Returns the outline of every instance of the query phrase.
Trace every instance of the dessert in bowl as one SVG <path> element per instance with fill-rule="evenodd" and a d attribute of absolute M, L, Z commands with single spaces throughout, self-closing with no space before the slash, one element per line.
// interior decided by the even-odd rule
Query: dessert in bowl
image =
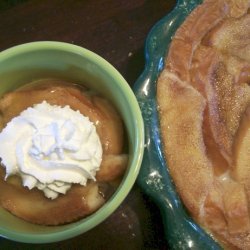
<path fill-rule="evenodd" d="M 129 86 L 117 71 L 107 62 L 96 54 L 77 46 L 58 42 L 35 42 L 14 47 L 0 53 L 1 99 L 1 139 L 2 143 L 1 152 L 1 192 L 0 196 L 1 210 L 1 235 L 10 239 L 26 242 L 50 242 L 66 239 L 82 233 L 94 227 L 108 217 L 119 205 L 123 201 L 135 182 L 143 155 L 143 123 L 137 102 Z"/>

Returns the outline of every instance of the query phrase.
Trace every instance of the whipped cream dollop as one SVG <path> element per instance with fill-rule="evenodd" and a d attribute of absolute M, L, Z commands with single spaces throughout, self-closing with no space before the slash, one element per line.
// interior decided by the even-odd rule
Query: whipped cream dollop
<path fill-rule="evenodd" d="M 17 175 L 21 176 L 23 185 L 31 189 L 35 187 L 43 191 L 46 197 L 53 199 L 57 198 L 59 194 L 65 194 L 74 182 L 82 185 L 86 185 L 88 179 L 95 180 L 96 171 L 98 171 L 102 160 L 102 146 L 94 124 L 90 121 L 88 117 L 83 116 L 79 111 L 74 111 L 68 106 L 63 107 L 51 105 L 44 101 L 25 110 L 21 114 L 10 121 L 0 134 L 0 157 L 2 161 L 2 165 L 6 168 L 6 178 L 11 175 Z"/>

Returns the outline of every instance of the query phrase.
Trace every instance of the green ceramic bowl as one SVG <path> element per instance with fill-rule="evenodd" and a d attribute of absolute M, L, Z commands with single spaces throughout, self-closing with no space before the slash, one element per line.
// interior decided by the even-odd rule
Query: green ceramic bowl
<path fill-rule="evenodd" d="M 158 206 L 161 212 L 165 231 L 165 237 L 168 243 L 169 249 L 189 249 L 216 250 L 221 249 L 220 245 L 197 224 L 192 220 L 181 201 L 168 170 L 168 167 L 162 153 L 162 148 L 156 99 L 156 89 L 155 85 L 158 77 L 164 66 L 164 60 L 167 54 L 171 39 L 178 28 L 193 9 L 203 1 L 201 0 L 178 0 L 176 6 L 172 12 L 167 15 L 162 19 L 153 27 L 146 40 L 145 53 L 146 62 L 145 69 L 134 86 L 134 90 L 141 108 L 145 125 L 145 150 L 141 170 L 138 178 L 138 182 L 141 187 L 152 199 Z"/>
<path fill-rule="evenodd" d="M 138 103 L 132 91 L 127 83 L 117 70 L 101 57 L 90 51 L 74 45 L 58 42 L 34 42 L 17 46 L 6 50 L 0 53 L 0 96 L 26 83 L 43 78 L 58 78 L 74 82 L 87 84 L 89 87 L 98 91 L 111 100 L 121 114 L 124 121 L 128 137 L 129 157 L 129 165 L 122 182 L 115 193 L 97 212 L 86 218 L 73 223 L 61 226 L 41 226 L 28 223 L 12 215 L 0 207 L 0 236 L 16 241 L 31 243 L 40 243 L 53 242 L 67 239 L 83 233 L 91 229 L 106 219 L 122 202 L 128 194 L 132 187 L 137 177 L 141 164 L 144 147 L 144 130 L 143 121 Z"/>

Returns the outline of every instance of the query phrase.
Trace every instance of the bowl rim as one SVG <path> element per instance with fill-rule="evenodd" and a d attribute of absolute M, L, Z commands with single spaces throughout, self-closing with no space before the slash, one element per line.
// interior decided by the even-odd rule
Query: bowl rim
<path fill-rule="evenodd" d="M 134 148 L 135 153 L 131 163 L 132 168 L 127 171 L 126 177 L 118 188 L 115 194 L 115 199 L 108 200 L 98 211 L 99 212 L 91 215 L 76 222 L 71 223 L 66 225 L 74 225 L 71 227 L 67 227 L 61 231 L 45 233 L 41 232 L 37 233 L 37 234 L 23 233 L 0 227 L 0 236 L 14 241 L 26 243 L 46 243 L 55 242 L 68 239 L 79 235 L 90 230 L 105 220 L 114 212 L 127 196 L 134 184 L 139 173 L 142 161 L 144 149 L 144 123 L 139 105 L 133 91 L 123 77 L 110 63 L 100 56 L 93 52 L 85 48 L 76 45 L 63 42 L 53 41 L 36 41 L 14 46 L 5 50 L 0 52 L 0 62 L 17 55 L 29 52 L 48 49 L 59 50 L 77 54 L 84 57 L 93 62 L 106 71 L 109 75 L 113 77 L 118 86 L 127 98 L 131 108 L 130 112 L 133 116 L 132 118 L 135 124 L 134 133 L 136 135 Z"/>

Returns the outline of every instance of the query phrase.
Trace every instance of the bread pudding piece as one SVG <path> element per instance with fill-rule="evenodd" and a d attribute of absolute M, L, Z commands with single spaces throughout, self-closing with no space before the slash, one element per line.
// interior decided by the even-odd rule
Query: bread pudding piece
<path fill-rule="evenodd" d="M 69 105 L 73 110 L 78 110 L 95 124 L 103 149 L 103 155 L 100 169 L 97 173 L 96 177 L 96 181 L 88 181 L 87 185 L 73 184 L 70 190 L 64 195 L 59 195 L 59 197 L 53 200 L 48 198 L 39 190 L 35 188 L 30 190 L 23 187 L 20 176 L 10 176 L 5 181 L 5 171 L 4 166 L 0 167 L 0 205 L 15 215 L 27 221 L 38 224 L 47 225 L 57 225 L 72 222 L 93 213 L 104 204 L 107 199 L 114 193 L 126 169 L 128 161 L 128 157 L 124 149 L 124 140 L 125 134 L 122 121 L 120 116 L 109 101 L 86 89 L 58 80 L 47 79 L 40 80 L 27 87 L 5 94 L 0 100 L 1 124 L 1 128 L 5 127 L 10 120 L 20 114 L 21 111 L 45 100 L 50 104 L 62 106 Z"/>
<path fill-rule="evenodd" d="M 250 41 L 250 28 L 249 0 L 206 0 L 189 15 L 173 37 L 165 62 L 165 67 L 158 78 L 157 87 L 157 100 L 159 107 L 160 126 L 165 158 L 172 177 L 182 200 L 193 218 L 219 241 L 226 248 L 250 249 L 250 219 L 249 215 L 250 189 L 249 159 L 250 151 L 249 135 L 250 121 L 249 117 L 250 103 L 250 59 L 249 55 Z"/>

